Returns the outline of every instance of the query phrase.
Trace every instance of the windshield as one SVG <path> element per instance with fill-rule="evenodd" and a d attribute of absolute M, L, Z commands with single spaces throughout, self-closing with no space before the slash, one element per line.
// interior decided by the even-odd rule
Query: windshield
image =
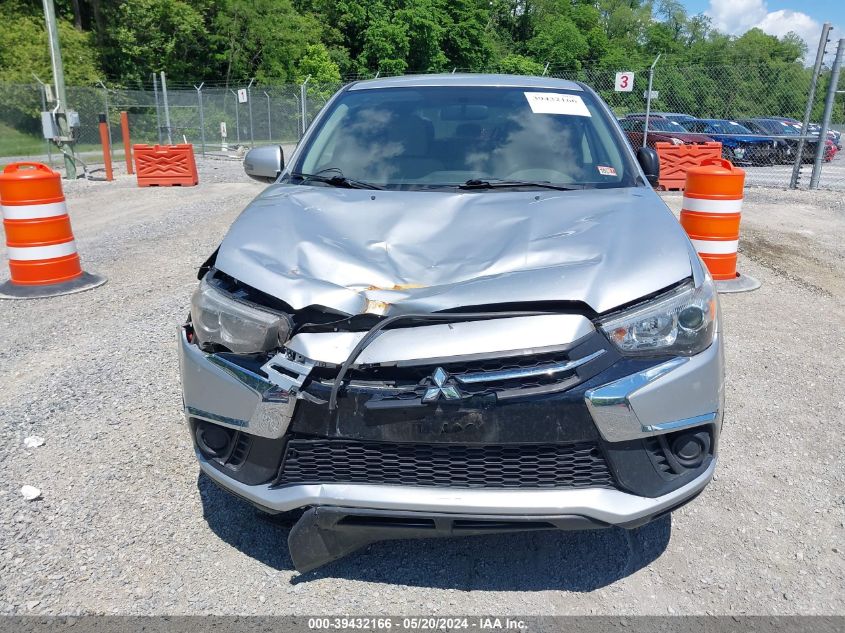
<path fill-rule="evenodd" d="M 649 119 L 649 130 L 672 132 L 680 134 L 684 134 L 688 132 L 683 126 L 676 122 L 668 119 Z"/>
<path fill-rule="evenodd" d="M 752 134 L 752 132 L 747 128 L 734 121 L 710 121 L 709 124 L 718 132 L 729 134 Z"/>
<path fill-rule="evenodd" d="M 634 186 L 637 172 L 622 140 L 601 105 L 586 92 L 502 87 L 451 86 L 447 87 L 412 87 L 348 90 L 340 95 L 321 118 L 288 179 L 297 183 L 297 174 L 320 174 L 337 175 L 389 189 L 433 189 L 453 187 L 475 180 L 548 182 L 574 188 Z M 313 179 L 300 179 L 309 184 L 320 184 Z"/>
<path fill-rule="evenodd" d="M 768 129 L 773 129 L 774 133 L 776 134 L 792 136 L 800 136 L 800 131 L 795 128 L 792 124 L 786 122 L 780 121 L 771 121 L 770 123 L 772 127 Z"/>

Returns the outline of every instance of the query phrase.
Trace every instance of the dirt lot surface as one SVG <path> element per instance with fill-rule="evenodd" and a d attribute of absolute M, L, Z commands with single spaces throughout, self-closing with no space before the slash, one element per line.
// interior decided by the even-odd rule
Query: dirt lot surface
<path fill-rule="evenodd" d="M 182 418 L 175 331 L 186 315 L 197 267 L 217 245 L 233 218 L 262 187 L 243 176 L 238 163 L 201 162 L 200 187 L 140 189 L 125 175 L 113 184 L 78 182 L 66 186 L 74 229 L 86 269 L 108 276 L 108 284 L 94 291 L 47 300 L 0 303 L 0 613 L 484 614 L 844 613 L 845 607 L 845 380 L 845 210 L 841 194 L 750 190 L 746 201 L 740 268 L 764 282 L 754 293 L 722 296 L 728 361 L 727 412 L 717 478 L 698 499 L 672 516 L 634 532 L 535 533 L 460 539 L 379 543 L 305 577 L 294 573 L 286 547 L 287 527 L 258 518 L 251 508 L 219 490 L 199 474 Z M 43 498 L 29 502 L 19 493 L 23 484 L 39 487 Z M 23 440 L 35 434 L 47 440 L 43 446 L 27 449 Z M 682 197 L 671 193 L 666 200 L 677 211 Z"/>

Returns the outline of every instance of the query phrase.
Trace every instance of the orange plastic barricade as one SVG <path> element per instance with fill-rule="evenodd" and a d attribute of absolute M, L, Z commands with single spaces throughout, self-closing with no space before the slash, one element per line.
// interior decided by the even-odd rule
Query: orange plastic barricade
<path fill-rule="evenodd" d="M 11 279 L 0 286 L 0 298 L 33 298 L 78 292 L 104 283 L 106 279 L 83 272 L 77 251 L 61 183 L 61 176 L 46 165 L 35 162 L 20 162 L 7 165 L 0 176 L 0 202 L 6 239 Z"/>
<path fill-rule="evenodd" d="M 719 158 L 708 158 L 699 166 L 688 168 L 687 173 L 680 222 L 716 282 L 719 292 L 749 290 L 759 287 L 759 283 L 747 276 L 741 278 L 737 271 L 737 253 L 740 234 L 740 227 L 745 171 L 733 165 L 730 161 Z"/>
<path fill-rule="evenodd" d="M 194 157 L 192 144 L 180 144 L 178 145 L 137 145 L 133 147 L 138 186 L 142 187 L 149 186 L 193 186 L 198 184 L 198 175 Z"/>
<path fill-rule="evenodd" d="M 668 143 L 657 142 L 655 146 L 660 160 L 660 172 L 659 183 L 660 187 L 666 190 L 683 190 L 685 184 L 687 169 L 699 165 L 707 158 L 722 158 L 722 144 L 717 142 L 694 145 L 675 145 Z"/>

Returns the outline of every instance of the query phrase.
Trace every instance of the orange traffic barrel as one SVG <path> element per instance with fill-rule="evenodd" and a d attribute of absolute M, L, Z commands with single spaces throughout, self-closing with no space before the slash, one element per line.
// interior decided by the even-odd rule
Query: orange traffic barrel
<path fill-rule="evenodd" d="M 81 267 L 62 189 L 60 174 L 39 162 L 19 162 L 7 165 L 0 175 L 0 204 L 5 232 L 11 279 L 0 286 L 0 298 L 35 298 L 81 291 L 105 282 L 103 278 L 85 273 Z"/>
<path fill-rule="evenodd" d="M 730 161 L 720 158 L 707 158 L 698 166 L 690 167 L 687 171 L 680 221 L 694 246 L 710 272 L 719 290 L 725 292 L 750 290 L 759 287 L 759 282 L 749 277 L 742 278 L 737 271 L 737 254 L 739 242 L 745 171 L 733 165 Z"/>

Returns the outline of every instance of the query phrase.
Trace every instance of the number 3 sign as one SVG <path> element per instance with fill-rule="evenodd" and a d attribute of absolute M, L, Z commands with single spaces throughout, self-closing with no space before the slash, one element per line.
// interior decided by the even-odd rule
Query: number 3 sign
<path fill-rule="evenodd" d="M 615 86 L 615 91 L 630 92 L 633 90 L 634 80 L 634 73 L 629 71 L 630 72 L 620 72 L 616 73 Z"/>

